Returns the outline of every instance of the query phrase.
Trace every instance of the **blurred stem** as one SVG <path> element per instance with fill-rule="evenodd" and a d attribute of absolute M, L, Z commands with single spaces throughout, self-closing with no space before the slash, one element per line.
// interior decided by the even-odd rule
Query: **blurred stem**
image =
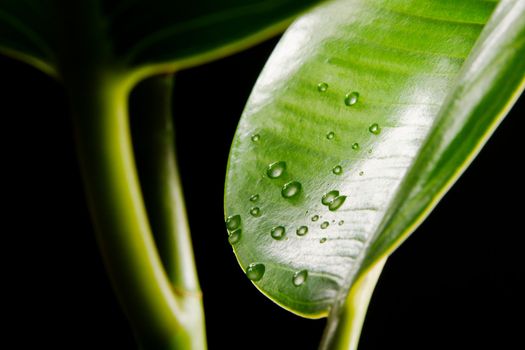
<path fill-rule="evenodd" d="M 174 288 L 175 293 L 181 296 L 191 296 L 200 299 L 201 294 L 194 262 L 193 251 L 185 207 L 183 192 L 178 171 L 175 148 L 175 134 L 173 124 L 172 99 L 174 75 L 165 75 L 150 78 L 140 83 L 132 92 L 130 105 L 131 109 L 132 129 L 140 180 L 153 234 L 163 265 Z M 202 329 L 201 339 L 205 339 L 204 332 L 204 316 L 201 305 L 199 310 L 194 310 Z"/>
<path fill-rule="evenodd" d="M 353 286 L 349 293 L 341 313 L 337 327 L 331 343 L 330 349 L 335 350 L 357 350 L 362 329 L 363 324 L 365 319 L 369 303 L 378 280 L 387 258 L 383 258 L 374 265 L 365 274 L 361 276 Z"/>
<path fill-rule="evenodd" d="M 98 242 L 115 289 L 141 344 L 144 349 L 205 349 L 204 332 L 200 295 L 193 293 L 175 293 L 163 267 L 153 240 L 136 172 L 130 139 L 127 109 L 127 89 L 109 77 L 91 84 L 74 86 L 71 93 L 75 115 L 74 121 L 77 135 L 78 150 L 91 211 L 95 222 Z"/>
<path fill-rule="evenodd" d="M 130 321 L 141 347 L 148 350 L 165 350 L 206 349 L 200 295 L 195 293 L 176 293 L 165 271 L 154 242 L 137 174 L 129 129 L 128 98 L 132 84 L 125 68 L 116 63 L 110 42 L 105 39 L 106 23 L 99 1 L 81 1 L 59 0 L 63 20 L 59 47 L 68 48 L 57 52 L 60 74 L 67 89 L 72 106 L 78 153 L 89 206 L 95 225 L 97 239 L 105 265 L 122 306 Z M 194 274 L 193 265 L 188 269 Z"/>

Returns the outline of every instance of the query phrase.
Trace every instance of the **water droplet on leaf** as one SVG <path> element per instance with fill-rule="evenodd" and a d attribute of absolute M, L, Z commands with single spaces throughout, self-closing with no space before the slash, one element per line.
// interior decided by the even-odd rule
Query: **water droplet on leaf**
<path fill-rule="evenodd" d="M 321 238 L 319 242 L 321 243 L 321 244 L 326 242 L 328 240 L 326 239 L 328 238 L 324 237 L 322 238 Z"/>
<path fill-rule="evenodd" d="M 306 270 L 302 270 L 294 273 L 292 281 L 294 286 L 298 287 L 304 284 L 306 281 L 308 277 L 308 271 Z"/>
<path fill-rule="evenodd" d="M 250 280 L 255 281 L 259 281 L 263 276 L 265 272 L 265 268 L 264 264 L 258 263 L 251 263 L 246 270 L 246 275 Z"/>
<path fill-rule="evenodd" d="M 340 220 L 338 223 L 339 227 L 340 226 L 344 224 L 344 220 Z"/>
<path fill-rule="evenodd" d="M 241 229 L 237 229 L 229 234 L 228 239 L 229 243 L 233 245 L 234 244 L 240 241 L 242 235 L 242 231 Z"/>
<path fill-rule="evenodd" d="M 319 215 L 315 215 L 313 216 L 312 216 L 311 220 L 315 222 L 316 221 L 319 219 Z"/>
<path fill-rule="evenodd" d="M 345 95 L 345 100 L 344 98 L 345 105 L 350 106 L 356 104 L 359 98 L 359 93 L 354 91 L 355 92 L 350 92 Z"/>
<path fill-rule="evenodd" d="M 260 208 L 258 207 L 254 207 L 250 209 L 250 214 L 254 217 L 259 217 L 261 214 Z"/>
<path fill-rule="evenodd" d="M 286 162 L 282 161 L 278 161 L 280 162 L 275 162 L 269 165 L 266 172 L 268 177 L 272 179 L 274 179 L 278 178 L 283 174 L 286 169 Z"/>
<path fill-rule="evenodd" d="M 258 142 L 260 139 L 260 135 L 258 134 L 253 134 L 251 138 L 252 142 Z"/>
<path fill-rule="evenodd" d="M 328 228 L 329 224 L 329 223 L 328 221 L 324 221 L 321 225 L 321 227 L 320 225 L 321 229 L 325 229 Z"/>
<path fill-rule="evenodd" d="M 299 236 L 303 236 L 307 234 L 308 232 L 308 227 L 306 226 L 302 226 L 300 227 L 296 230 L 296 234 Z"/>
<path fill-rule="evenodd" d="M 302 187 L 301 183 L 300 183 L 296 181 L 292 181 L 287 183 L 283 186 L 281 193 L 284 198 L 291 198 L 297 196 L 300 192 Z"/>
<path fill-rule="evenodd" d="M 338 165 L 336 166 L 332 169 L 332 171 L 335 175 L 339 175 L 342 174 L 343 170 L 341 166 Z"/>
<path fill-rule="evenodd" d="M 325 205 L 329 205 L 333 200 L 339 196 L 339 191 L 335 190 L 328 192 L 325 194 L 323 196 L 321 200 L 322 204 Z"/>
<path fill-rule="evenodd" d="M 328 88 L 328 84 L 324 82 L 322 82 L 317 85 L 317 88 L 320 93 L 321 92 L 326 92 Z"/>
<path fill-rule="evenodd" d="M 376 135 L 380 134 L 381 130 L 380 126 L 376 123 L 372 124 L 369 128 L 369 130 L 372 134 Z"/>
<path fill-rule="evenodd" d="M 358 143 L 353 143 L 352 145 L 352 149 L 355 150 L 359 150 L 360 147 Z"/>
<path fill-rule="evenodd" d="M 331 131 L 332 132 L 327 133 L 326 137 L 328 140 L 332 140 L 335 136 L 335 133 Z"/>
<path fill-rule="evenodd" d="M 277 240 L 281 240 L 285 235 L 285 228 L 282 226 L 277 226 L 271 229 L 271 237 Z"/>
<path fill-rule="evenodd" d="M 259 199 L 259 195 L 257 194 L 255 194 L 251 196 L 250 199 L 251 202 L 257 202 Z"/>
<path fill-rule="evenodd" d="M 328 206 L 330 211 L 334 211 L 340 208 L 345 201 L 347 197 L 343 195 L 335 198 Z"/>
<path fill-rule="evenodd" d="M 241 219 L 240 215 L 235 215 L 233 216 L 229 216 L 226 221 L 226 224 L 227 228 L 229 231 L 233 231 L 237 229 L 241 224 Z"/>

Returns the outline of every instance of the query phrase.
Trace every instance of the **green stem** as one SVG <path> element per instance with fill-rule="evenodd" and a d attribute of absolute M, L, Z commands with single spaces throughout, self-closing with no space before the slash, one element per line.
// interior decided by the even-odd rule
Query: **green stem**
<path fill-rule="evenodd" d="M 61 36 L 61 47 L 68 48 L 57 53 L 61 76 L 68 91 L 72 106 L 78 153 L 90 209 L 95 224 L 97 241 L 115 290 L 143 349 L 197 349 L 206 349 L 200 296 L 193 294 L 181 295 L 176 293 L 165 271 L 153 239 L 137 175 L 129 128 L 128 111 L 128 96 L 132 85 L 123 68 L 115 63 L 110 42 L 106 36 L 106 24 L 98 1 L 80 1 L 60 0 L 61 16 L 64 20 Z"/>
<path fill-rule="evenodd" d="M 150 78 L 140 83 L 134 90 L 132 94 L 131 105 L 132 129 L 140 180 L 150 221 L 161 259 L 168 275 L 176 290 L 183 294 L 192 293 L 201 294 L 194 264 L 193 251 L 189 231 L 182 189 L 178 172 L 175 150 L 174 129 L 172 119 L 172 107 L 173 75 L 166 75 Z"/>
<path fill-rule="evenodd" d="M 144 348 L 153 349 L 201 349 L 205 347 L 202 336 L 200 299 L 193 295 L 184 295 L 176 296 L 159 258 L 151 233 L 136 173 L 129 132 L 127 113 L 127 90 L 120 84 L 110 78 L 83 89 L 75 89 L 72 93 L 79 156 L 81 162 L 90 208 L 96 225 L 97 237 L 105 262 L 120 300 Z"/>
<path fill-rule="evenodd" d="M 366 315 L 369 303 L 383 267 L 386 262 L 386 257 L 378 262 L 368 271 L 358 279 L 351 289 L 349 293 L 344 306 L 339 316 L 339 320 L 329 348 L 332 350 L 357 350 L 362 328 Z"/>
<path fill-rule="evenodd" d="M 173 75 L 167 75 L 150 78 L 140 83 L 133 91 L 131 102 L 131 111 L 134 141 L 140 178 L 147 210 L 160 257 L 176 293 L 179 297 L 194 298 L 200 301 L 201 294 L 194 263 L 193 252 L 185 208 L 183 193 L 178 172 L 175 148 L 174 129 L 172 119 L 172 107 Z M 205 342 L 204 316 L 201 304 L 199 309 L 194 309 L 194 315 L 197 319 L 195 325 L 201 332 L 195 335 Z"/>

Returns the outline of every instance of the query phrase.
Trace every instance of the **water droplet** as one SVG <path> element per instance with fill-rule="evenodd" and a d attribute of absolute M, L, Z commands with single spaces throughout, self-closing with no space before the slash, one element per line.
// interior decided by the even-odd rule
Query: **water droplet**
<path fill-rule="evenodd" d="M 321 229 L 325 229 L 329 226 L 329 222 L 328 221 L 324 221 L 321 225 L 321 227 L 320 225 Z"/>
<path fill-rule="evenodd" d="M 273 163 L 269 165 L 266 172 L 268 177 L 272 179 L 275 179 L 280 177 L 284 172 L 286 168 L 286 162 L 282 161 L 278 161 Z"/>
<path fill-rule="evenodd" d="M 364 171 L 360 171 L 359 174 L 359 176 L 363 176 L 364 175 Z"/>
<path fill-rule="evenodd" d="M 304 284 L 306 281 L 308 277 L 308 271 L 306 270 L 302 270 L 294 273 L 292 281 L 294 286 L 298 287 Z"/>
<path fill-rule="evenodd" d="M 255 134 L 251 136 L 252 143 L 253 142 L 258 142 L 260 140 L 260 136 L 259 134 Z"/>
<path fill-rule="evenodd" d="M 340 226 L 344 224 L 344 220 L 340 220 L 338 223 L 339 227 Z"/>
<path fill-rule="evenodd" d="M 339 196 L 339 191 L 335 190 L 328 192 L 325 194 L 323 196 L 321 200 L 322 204 L 325 205 L 329 205 L 335 199 Z"/>
<path fill-rule="evenodd" d="M 316 221 L 319 219 L 319 215 L 315 215 L 313 216 L 312 216 L 311 220 L 315 222 Z"/>
<path fill-rule="evenodd" d="M 329 86 L 327 83 L 323 82 L 322 82 L 317 85 L 317 88 L 320 93 L 321 92 L 326 92 Z"/>
<path fill-rule="evenodd" d="M 255 194 L 251 196 L 250 199 L 251 202 L 257 202 L 259 199 L 259 195 L 257 194 Z"/>
<path fill-rule="evenodd" d="M 246 270 L 246 275 L 250 280 L 255 281 L 259 281 L 263 276 L 265 272 L 265 265 L 260 263 L 251 263 Z"/>
<path fill-rule="evenodd" d="M 328 140 L 332 140 L 335 136 L 335 133 L 331 131 L 328 133 L 327 133 L 326 137 Z"/>
<path fill-rule="evenodd" d="M 277 226 L 271 229 L 271 237 L 277 240 L 281 240 L 285 235 L 285 228 L 282 226 Z"/>
<path fill-rule="evenodd" d="M 296 234 L 299 236 L 303 236 L 307 234 L 308 232 L 308 227 L 306 226 L 302 226 L 300 227 L 296 230 Z"/>
<path fill-rule="evenodd" d="M 328 206 L 330 211 L 334 211 L 338 209 L 342 206 L 345 201 L 347 197 L 343 195 L 344 196 L 339 196 L 334 199 Z"/>
<path fill-rule="evenodd" d="M 359 98 L 359 93 L 354 91 L 355 92 L 350 92 L 345 95 L 345 100 L 344 98 L 345 105 L 350 106 L 356 104 Z"/>
<path fill-rule="evenodd" d="M 321 243 L 321 244 L 326 242 L 328 240 L 326 239 L 328 238 L 324 237 L 322 238 L 321 238 L 319 242 Z"/>
<path fill-rule="evenodd" d="M 234 244 L 240 241 L 242 235 L 242 231 L 241 229 L 237 229 L 229 234 L 228 239 L 229 243 L 233 245 Z"/>
<path fill-rule="evenodd" d="M 372 124 L 369 128 L 369 131 L 373 134 L 377 135 L 380 134 L 381 130 L 380 126 L 376 123 Z"/>
<path fill-rule="evenodd" d="M 227 228 L 229 231 L 233 231 L 237 229 L 241 224 L 241 219 L 240 215 L 235 215 L 233 216 L 229 216 L 226 221 L 226 224 Z"/>
<path fill-rule="evenodd" d="M 336 166 L 332 169 L 332 171 L 335 175 L 339 175 L 342 174 L 343 170 L 341 166 L 338 165 Z"/>
<path fill-rule="evenodd" d="M 300 183 L 296 181 L 292 181 L 287 183 L 283 186 L 281 193 L 284 198 L 291 198 L 297 196 L 300 192 L 302 187 L 301 183 Z"/>
<path fill-rule="evenodd" d="M 259 217 L 261 214 L 260 208 L 258 207 L 254 207 L 250 209 L 250 214 L 254 217 Z"/>
<path fill-rule="evenodd" d="M 353 143 L 352 146 L 351 146 L 353 150 L 359 150 L 359 147 L 360 149 L 359 143 Z"/>

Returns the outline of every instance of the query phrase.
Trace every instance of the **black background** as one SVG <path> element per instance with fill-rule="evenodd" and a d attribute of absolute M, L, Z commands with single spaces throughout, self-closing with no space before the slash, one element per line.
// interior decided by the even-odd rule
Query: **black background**
<path fill-rule="evenodd" d="M 95 243 L 75 156 L 73 136 L 65 93 L 60 84 L 27 66 L 6 58 L 0 58 L 0 105 L 2 150 L 3 200 L 2 230 L 3 290 L 8 292 L 4 298 L 2 315 L 8 322 L 2 333 L 15 342 L 5 348 L 98 349 L 135 349 L 133 336 L 113 294 Z M 383 349 L 524 349 L 524 291 L 519 285 L 525 281 L 523 234 L 523 141 L 525 98 L 521 98 L 480 155 L 415 234 L 389 259 L 372 300 L 362 336 L 360 350 Z M 255 289 L 241 271 L 227 241 L 223 221 L 223 184 L 228 151 L 241 111 L 258 74 L 277 40 L 273 40 L 234 56 L 180 73 L 177 78 L 175 100 L 178 152 L 206 313 L 209 349 L 316 349 L 326 321 L 301 319 L 275 305 Z"/>

